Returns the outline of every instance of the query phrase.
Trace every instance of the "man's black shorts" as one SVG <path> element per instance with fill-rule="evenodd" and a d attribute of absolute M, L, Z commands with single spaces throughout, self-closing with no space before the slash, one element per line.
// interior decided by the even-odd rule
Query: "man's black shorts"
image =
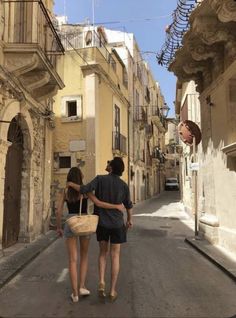
<path fill-rule="evenodd" d="M 107 228 L 98 225 L 96 233 L 97 235 L 97 241 L 110 241 L 111 244 L 118 244 L 125 243 L 127 240 L 126 233 L 127 231 L 125 225 L 121 226 L 123 227 L 115 228 Z"/>

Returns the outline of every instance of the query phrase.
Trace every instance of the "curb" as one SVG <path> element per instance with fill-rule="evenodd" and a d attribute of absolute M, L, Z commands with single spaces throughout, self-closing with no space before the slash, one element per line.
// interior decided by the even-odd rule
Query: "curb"
<path fill-rule="evenodd" d="M 5 285 L 13 278 L 24 268 L 42 252 L 48 247 L 55 241 L 56 241 L 58 237 L 55 231 L 50 231 L 41 236 L 33 242 L 28 244 L 24 247 L 18 251 L 9 256 L 6 256 L 6 259 L 3 258 L 0 263 L 0 289 Z"/>
<path fill-rule="evenodd" d="M 201 254 L 209 260 L 226 274 L 233 280 L 236 281 L 236 263 L 231 260 L 225 255 L 224 254 L 219 252 L 215 247 L 208 242 L 203 239 L 187 238 L 185 238 L 185 242 L 192 246 L 194 248 Z"/>

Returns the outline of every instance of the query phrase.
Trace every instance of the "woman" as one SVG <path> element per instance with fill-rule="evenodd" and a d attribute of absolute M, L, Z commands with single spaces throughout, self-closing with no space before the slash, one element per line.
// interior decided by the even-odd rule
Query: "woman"
<path fill-rule="evenodd" d="M 90 295 L 90 291 L 85 287 L 85 283 L 88 265 L 88 249 L 89 245 L 90 235 L 83 236 L 79 236 L 80 246 L 80 257 L 79 292 L 78 289 L 77 258 L 77 238 L 69 228 L 66 222 L 64 230 L 64 236 L 65 236 L 69 259 L 69 270 L 71 283 L 72 287 L 72 291 L 71 298 L 72 302 L 78 302 L 80 296 L 86 296 Z M 60 236 L 63 236 L 63 231 L 61 227 L 61 219 L 63 208 L 65 201 L 67 204 L 68 210 L 68 214 L 71 218 L 71 216 L 79 213 L 80 205 L 80 193 L 71 187 L 67 187 L 63 192 L 60 197 L 57 208 L 57 231 Z M 67 183 L 72 182 L 81 185 L 83 176 L 81 170 L 77 167 L 72 167 L 68 173 L 67 178 Z M 89 193 L 88 196 L 94 203 L 96 206 L 109 209 L 117 209 L 123 212 L 125 207 L 121 204 L 118 205 L 106 203 L 99 200 L 91 193 Z M 82 213 L 87 213 L 87 198 L 83 198 L 82 203 Z"/>

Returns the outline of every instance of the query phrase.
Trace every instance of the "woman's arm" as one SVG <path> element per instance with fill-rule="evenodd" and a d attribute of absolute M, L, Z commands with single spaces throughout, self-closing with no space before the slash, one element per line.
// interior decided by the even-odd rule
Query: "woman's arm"
<path fill-rule="evenodd" d="M 77 184 L 72 182 L 67 182 L 67 187 L 71 187 L 77 191 L 80 192 L 80 185 Z"/>
<path fill-rule="evenodd" d="M 96 206 L 101 207 L 107 209 L 116 209 L 120 211 L 121 212 L 125 212 L 126 210 L 123 204 L 113 204 L 102 201 L 101 201 L 92 193 L 88 193 L 87 195 L 93 202 Z"/>
<path fill-rule="evenodd" d="M 57 231 L 58 235 L 61 236 L 63 235 L 63 231 L 61 225 L 61 220 L 62 214 L 65 198 L 65 194 L 64 189 L 63 191 L 60 195 L 58 199 L 58 200 L 56 208 L 56 215 Z"/>

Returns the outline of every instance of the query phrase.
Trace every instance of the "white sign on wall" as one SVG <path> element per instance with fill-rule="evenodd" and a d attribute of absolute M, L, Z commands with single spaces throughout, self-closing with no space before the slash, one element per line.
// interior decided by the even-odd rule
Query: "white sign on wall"
<path fill-rule="evenodd" d="M 193 163 L 190 163 L 189 168 L 191 171 L 198 171 L 199 169 L 199 163 L 197 162 Z"/>
<path fill-rule="evenodd" d="M 86 143 L 85 140 L 71 140 L 69 144 L 69 149 L 71 152 L 84 151 L 85 151 L 86 147 Z"/>

